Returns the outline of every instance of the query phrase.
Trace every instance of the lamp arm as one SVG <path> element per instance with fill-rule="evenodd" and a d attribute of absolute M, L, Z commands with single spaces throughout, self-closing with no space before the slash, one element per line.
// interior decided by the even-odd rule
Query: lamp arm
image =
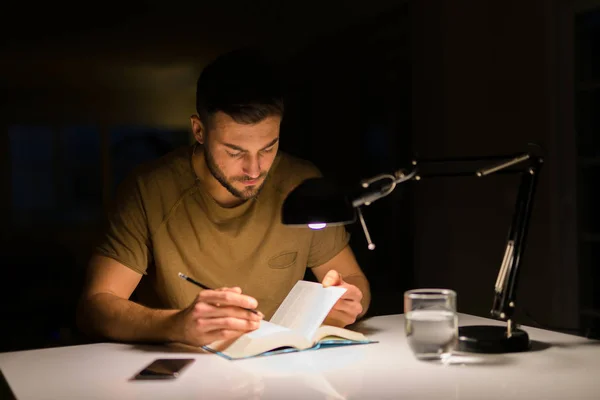
<path fill-rule="evenodd" d="M 508 322 L 508 336 L 510 337 L 513 328 L 511 319 L 514 313 L 516 300 L 517 287 L 521 261 L 525 251 L 529 225 L 539 175 L 544 159 L 531 153 L 524 153 L 512 157 L 508 160 L 502 160 L 494 165 L 480 169 L 475 172 L 476 177 L 484 177 L 496 173 L 511 173 L 518 172 L 522 175 L 516 198 L 515 206 L 507 240 L 504 256 L 498 274 L 494 290 L 494 297 L 491 312 L 491 317 Z M 473 173 L 459 172 L 453 173 L 430 175 L 428 176 L 467 176 Z M 527 161 L 526 167 L 516 171 L 508 168 Z M 442 160 L 448 163 L 455 160 Z"/>
<path fill-rule="evenodd" d="M 374 183 L 384 180 L 390 181 L 390 183 L 378 189 L 360 195 L 352 200 L 352 207 L 357 208 L 363 205 L 367 206 L 393 192 L 397 184 L 405 182 L 414 178 L 414 180 L 420 180 L 422 176 L 418 175 L 417 160 L 412 160 L 413 169 L 407 173 L 405 169 L 401 169 L 392 174 L 388 173 L 380 174 L 362 181 L 361 185 L 364 189 L 368 189 Z M 473 172 L 464 172 L 444 174 L 438 174 L 435 176 L 470 176 L 475 175 L 480 177 L 495 173 L 509 167 L 522 162 L 530 158 L 532 154 L 526 153 L 517 156 L 513 156 L 509 161 L 505 161 L 506 156 L 500 158 L 504 160 L 499 164 Z M 425 161 L 426 163 L 437 162 L 448 162 L 470 160 L 469 161 L 486 159 L 482 157 L 470 159 L 466 158 L 431 160 Z M 499 159 L 497 155 L 488 159 Z"/>
<path fill-rule="evenodd" d="M 531 158 L 531 154 L 527 153 L 516 157 L 507 161 L 502 162 L 496 165 L 478 170 L 476 173 L 477 176 L 480 177 L 488 175 L 504 169 L 514 165 L 518 164 Z"/>
<path fill-rule="evenodd" d="M 416 168 L 407 174 L 405 170 L 401 169 L 392 174 L 381 174 L 362 181 L 361 186 L 366 189 L 370 187 L 373 183 L 387 179 L 391 182 L 379 189 L 365 193 L 357 197 L 352 200 L 352 206 L 357 209 L 363 205 L 367 206 L 373 203 L 373 202 L 386 196 L 393 192 L 397 184 L 413 179 L 417 173 Z"/>
<path fill-rule="evenodd" d="M 511 224 L 509 229 L 504 258 L 501 265 L 494 290 L 494 298 L 491 313 L 492 317 L 510 322 L 515 309 L 517 287 L 521 261 L 525 250 L 530 219 L 539 175 L 543 162 L 542 158 L 533 158 L 526 170 L 522 172 L 521 182 L 518 190 Z"/>
<path fill-rule="evenodd" d="M 369 191 L 354 198 L 351 203 L 353 208 L 356 209 L 365 237 L 367 241 L 369 250 L 375 250 L 375 245 L 372 241 L 365 221 L 360 208 L 363 205 L 367 206 L 371 204 L 375 201 L 388 195 L 393 192 L 397 184 L 413 179 L 416 176 L 417 172 L 416 168 L 407 174 L 403 169 L 397 171 L 393 174 L 381 174 L 365 180 L 360 185 L 367 190 L 373 183 L 384 180 L 389 180 L 390 183 L 380 188 L 373 191 Z"/>
<path fill-rule="evenodd" d="M 372 191 L 368 191 L 352 199 L 350 204 L 357 210 L 361 224 L 367 240 L 369 249 L 373 250 L 375 246 L 371 240 L 368 230 L 360 209 L 363 204 L 367 206 L 393 192 L 397 184 L 411 180 L 419 181 L 423 178 L 459 176 L 471 176 L 484 177 L 496 173 L 521 173 L 521 179 L 509 232 L 503 260 L 499 271 L 494 289 L 494 298 L 491 313 L 492 318 L 508 321 L 508 335 L 511 335 L 512 323 L 511 319 L 514 313 L 521 260 L 525 250 L 530 218 L 539 175 L 544 159 L 529 153 L 523 153 L 515 156 L 511 156 L 509 160 L 502 156 L 470 158 L 428 160 L 424 163 L 447 163 L 467 161 L 480 161 L 486 159 L 500 159 L 500 163 L 472 172 L 451 172 L 422 175 L 418 173 L 417 161 L 412 161 L 413 169 L 408 173 L 402 169 L 397 171 L 393 174 L 381 174 L 365 180 L 361 184 L 363 188 L 367 189 L 376 182 L 388 180 L 388 184 Z M 508 168 L 527 161 L 526 168 L 517 170 Z"/>

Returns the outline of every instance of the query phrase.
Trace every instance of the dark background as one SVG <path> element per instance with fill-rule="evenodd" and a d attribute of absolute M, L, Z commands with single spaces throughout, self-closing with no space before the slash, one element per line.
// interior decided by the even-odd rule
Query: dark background
<path fill-rule="evenodd" d="M 189 118 L 194 112 L 195 80 L 204 65 L 221 53 L 244 45 L 263 45 L 286 70 L 289 87 L 288 109 L 282 129 L 282 149 L 313 161 L 328 176 L 351 186 L 362 179 L 407 166 L 414 153 L 424 157 L 480 156 L 521 152 L 529 141 L 542 144 L 547 152 L 533 211 L 527 249 L 520 274 L 516 322 L 591 336 L 597 332 L 598 321 L 589 310 L 600 310 L 600 231 L 596 184 L 600 163 L 599 114 L 600 87 L 598 2 L 573 0 L 489 1 L 433 0 L 312 1 L 292 2 L 256 0 L 182 3 L 146 1 L 86 4 L 86 8 L 52 5 L 3 6 L 0 93 L 1 207 L 1 257 L 2 351 L 78 343 L 81 339 L 74 327 L 74 308 L 89 255 L 101 231 L 102 215 L 118 183 L 131 167 L 190 141 Z M 350 226 L 353 249 L 372 284 L 373 300 L 369 315 L 402 313 L 404 290 L 417 287 L 445 287 L 457 290 L 459 311 L 488 317 L 517 190 L 518 176 L 494 176 L 481 180 L 473 178 L 434 179 L 400 186 L 395 192 L 363 210 L 376 249 L 370 252 L 359 224 Z"/>

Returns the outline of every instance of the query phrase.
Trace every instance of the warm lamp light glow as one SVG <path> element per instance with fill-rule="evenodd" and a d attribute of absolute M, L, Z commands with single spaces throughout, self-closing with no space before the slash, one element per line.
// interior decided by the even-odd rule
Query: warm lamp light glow
<path fill-rule="evenodd" d="M 309 222 L 308 227 L 314 230 L 319 230 L 324 228 L 328 225 L 325 223 L 310 223 Z"/>

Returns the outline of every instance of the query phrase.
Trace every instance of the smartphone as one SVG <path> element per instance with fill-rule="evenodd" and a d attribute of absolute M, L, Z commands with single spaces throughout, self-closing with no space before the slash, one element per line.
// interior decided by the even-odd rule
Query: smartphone
<path fill-rule="evenodd" d="M 132 379 L 135 380 L 155 380 L 174 379 L 178 377 L 184 369 L 195 361 L 195 359 L 189 359 L 164 358 L 160 359 L 156 359 L 136 374 Z"/>

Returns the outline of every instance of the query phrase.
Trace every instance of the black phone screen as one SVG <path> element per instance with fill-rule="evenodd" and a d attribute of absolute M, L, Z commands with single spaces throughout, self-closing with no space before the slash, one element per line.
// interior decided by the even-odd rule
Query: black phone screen
<path fill-rule="evenodd" d="M 148 365 L 133 377 L 136 380 L 169 379 L 174 379 L 178 377 L 183 369 L 195 361 L 195 359 L 177 359 L 173 358 L 171 359 L 157 359 Z"/>

